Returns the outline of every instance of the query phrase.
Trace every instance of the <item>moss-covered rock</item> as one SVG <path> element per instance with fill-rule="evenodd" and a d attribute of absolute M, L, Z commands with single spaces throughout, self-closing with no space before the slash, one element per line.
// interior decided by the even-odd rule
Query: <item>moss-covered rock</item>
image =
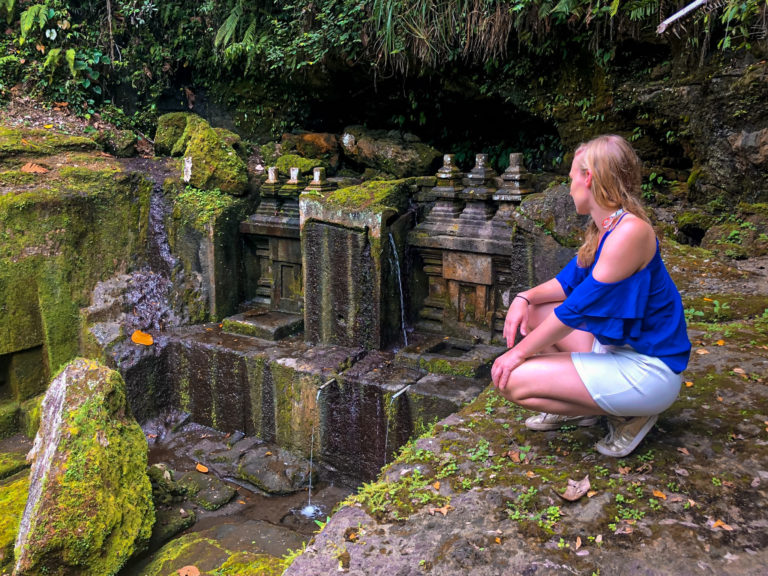
<path fill-rule="evenodd" d="M 15 474 L 20 471 L 29 467 L 24 453 L 10 452 L 12 453 L 0 453 L 0 480 Z"/>
<path fill-rule="evenodd" d="M 121 158 L 136 156 L 136 145 L 138 140 L 137 135 L 129 130 L 103 130 L 97 135 L 96 140 L 103 148 L 107 152 Z"/>
<path fill-rule="evenodd" d="M 378 212 L 387 210 L 402 211 L 407 205 L 411 189 L 411 179 L 402 179 L 400 180 L 378 181 L 370 181 L 359 185 L 336 190 L 326 195 L 323 200 L 324 204 L 356 212 L 362 211 L 371 212 Z"/>
<path fill-rule="evenodd" d="M 95 141 L 89 138 L 64 134 L 50 130 L 28 129 L 15 129 L 0 127 L 0 167 L 7 158 L 25 155 L 47 156 L 66 151 L 75 151 L 96 150 L 100 147 Z"/>
<path fill-rule="evenodd" d="M 191 160 L 188 183 L 199 189 L 219 189 L 226 193 L 236 195 L 244 194 L 247 189 L 247 171 L 245 163 L 233 145 L 242 148 L 239 138 L 231 132 L 212 128 L 206 120 L 192 113 L 172 113 L 160 117 L 155 139 L 155 153 L 160 154 L 169 154 L 173 156 L 182 156 Z"/>
<path fill-rule="evenodd" d="M 71 574 L 101 576 L 115 574 L 134 553 L 144 550 L 149 540 L 154 519 L 151 485 L 147 473 L 147 445 L 143 432 L 130 414 L 126 401 L 124 384 L 120 374 L 92 361 L 76 358 L 51 383 L 43 405 L 44 414 L 32 454 L 34 458 L 31 474 L 30 493 L 35 496 L 29 507 L 29 515 L 22 519 L 16 553 L 17 572 L 27 574 Z"/>
<path fill-rule="evenodd" d="M 304 176 L 310 175 L 315 167 L 322 167 L 329 168 L 328 162 L 319 159 L 307 158 L 293 154 L 289 154 L 278 157 L 275 163 L 281 175 L 287 178 L 290 174 L 290 169 L 294 167 L 298 168 L 301 175 Z"/>
<path fill-rule="evenodd" d="M 258 554 L 245 551 L 233 552 L 225 548 L 215 540 L 196 533 L 189 533 L 171 542 L 161 549 L 141 570 L 142 576 L 175 576 L 181 568 L 191 565 L 195 566 L 203 576 L 279 576 L 285 569 L 284 560 L 265 554 Z"/>
<path fill-rule="evenodd" d="M 23 470 L 10 477 L 0 481 L 0 573 L 8 575 L 13 567 L 13 548 L 22 514 L 24 510 L 29 489 L 29 471 Z"/>
<path fill-rule="evenodd" d="M 417 137 L 411 134 L 402 134 L 395 131 L 369 130 L 361 126 L 350 126 L 345 129 L 341 139 L 341 145 L 346 156 L 358 164 L 392 174 L 399 178 L 423 175 L 434 173 L 437 161 L 441 156 L 440 152 L 430 146 L 419 141 Z"/>
<path fill-rule="evenodd" d="M 0 438 L 10 437 L 18 431 L 19 407 L 18 403 L 14 401 L 6 401 L 4 402 L 0 402 Z"/>
<path fill-rule="evenodd" d="M 79 308 L 88 305 L 91 292 L 96 283 L 130 267 L 145 250 L 151 185 L 143 178 L 124 174 L 115 160 L 96 154 L 66 151 L 46 158 L 50 171 L 25 184 L 0 193 L 0 354 L 15 354 L 23 351 L 42 350 L 42 363 L 46 374 L 77 355 L 79 344 Z M 40 148 L 96 146 L 93 142 L 80 139 L 73 142 L 48 131 L 6 131 L 1 132 L 7 142 L 27 142 L 17 154 L 27 154 L 36 147 Z M 42 391 L 28 381 L 18 391 L 20 402 Z M 15 156 L 14 162 L 41 161 L 38 156 Z"/>

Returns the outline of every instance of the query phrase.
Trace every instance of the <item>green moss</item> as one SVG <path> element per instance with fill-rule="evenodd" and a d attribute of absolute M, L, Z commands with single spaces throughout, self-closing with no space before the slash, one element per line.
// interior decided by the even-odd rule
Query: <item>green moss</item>
<path fill-rule="evenodd" d="M 323 160 L 306 158 L 293 154 L 281 156 L 275 160 L 275 164 L 282 176 L 287 177 L 290 175 L 290 169 L 294 167 L 299 168 L 300 173 L 303 177 L 312 174 L 315 167 L 329 167 L 327 162 Z"/>
<path fill-rule="evenodd" d="M 29 467 L 29 463 L 26 460 L 25 454 L 13 452 L 11 453 L 0 453 L 0 480 L 4 479 L 24 469 Z"/>
<path fill-rule="evenodd" d="M 267 554 L 256 554 L 245 551 L 234 554 L 217 569 L 206 573 L 212 576 L 280 576 L 284 571 L 286 567 L 285 563 L 282 559 L 271 556 Z"/>
<path fill-rule="evenodd" d="M 154 146 L 156 155 L 170 155 L 175 145 L 181 137 L 188 123 L 188 118 L 193 114 L 181 112 L 175 112 L 159 116 L 157 123 L 157 127 L 154 139 Z M 180 150 L 177 155 L 181 154 Z"/>
<path fill-rule="evenodd" d="M 42 403 L 45 394 L 41 395 L 26 401 L 21 404 L 20 424 L 21 430 L 27 437 L 31 438 L 35 437 L 39 428 L 41 415 Z"/>
<path fill-rule="evenodd" d="M 237 204 L 237 200 L 218 189 L 202 190 L 188 185 L 174 200 L 174 215 L 179 215 L 185 223 L 192 224 L 197 231 L 207 232 L 209 227 L 228 210 Z"/>
<path fill-rule="evenodd" d="M 189 533 L 171 541 L 154 554 L 152 561 L 141 569 L 142 576 L 170 576 L 174 574 L 180 569 L 189 565 L 193 565 L 203 570 L 214 569 L 220 566 L 230 558 L 231 552 L 223 548 L 219 543 L 212 539 L 203 537 L 198 533 Z"/>
<path fill-rule="evenodd" d="M 440 374 L 446 374 L 459 376 L 463 376 L 471 378 L 475 377 L 478 369 L 477 363 L 462 361 L 456 361 L 439 358 L 426 359 L 422 357 L 419 359 L 420 367 L 431 373 Z"/>
<path fill-rule="evenodd" d="M 10 437 L 18 432 L 19 408 L 19 404 L 14 401 L 8 401 L 0 403 L 0 438 Z"/>
<path fill-rule="evenodd" d="M 0 573 L 10 572 L 14 559 L 13 553 L 14 543 L 25 506 L 29 489 L 29 476 L 28 471 L 22 471 L 13 476 L 0 481 Z"/>
<path fill-rule="evenodd" d="M 63 134 L 50 130 L 6 128 L 0 126 L 0 161 L 12 156 L 25 155 L 48 156 L 67 150 L 96 150 L 100 147 L 96 142 L 88 138 Z"/>
<path fill-rule="evenodd" d="M 10 170 L 8 171 L 0 172 L 0 188 L 6 188 L 4 187 L 14 188 L 25 187 L 30 185 L 38 179 L 36 175 L 34 174 L 22 172 L 19 170 Z"/>
<path fill-rule="evenodd" d="M 379 212 L 389 209 L 400 212 L 407 206 L 410 190 L 411 179 L 400 179 L 402 180 L 366 182 L 360 185 L 336 190 L 326 195 L 323 202 L 349 210 Z"/>

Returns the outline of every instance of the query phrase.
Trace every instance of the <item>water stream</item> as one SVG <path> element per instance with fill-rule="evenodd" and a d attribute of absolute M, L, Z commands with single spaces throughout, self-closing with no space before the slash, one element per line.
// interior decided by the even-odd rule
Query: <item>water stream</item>
<path fill-rule="evenodd" d="M 399 289 L 401 320 L 401 327 L 403 334 L 404 346 L 408 346 L 408 341 L 406 327 L 403 289 L 400 268 L 399 258 L 393 235 L 389 233 L 389 239 L 394 258 L 394 267 L 397 279 L 397 284 Z"/>

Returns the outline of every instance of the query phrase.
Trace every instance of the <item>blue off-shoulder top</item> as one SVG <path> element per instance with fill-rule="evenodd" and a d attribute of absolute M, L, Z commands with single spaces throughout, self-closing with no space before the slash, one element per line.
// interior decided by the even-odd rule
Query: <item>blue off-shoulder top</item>
<path fill-rule="evenodd" d="M 630 346 L 639 353 L 660 358 L 676 374 L 686 369 L 689 360 L 691 345 L 688 338 L 682 301 L 679 293 L 662 261 L 657 240 L 655 256 L 645 268 L 622 280 L 612 283 L 599 282 L 593 278 L 592 271 L 599 258 L 605 238 L 609 235 L 610 230 L 601 240 L 592 265 L 587 268 L 579 267 L 575 256 L 556 277 L 566 294 L 566 300 L 553 310 L 559 320 L 570 327 L 592 333 L 602 345 Z"/>

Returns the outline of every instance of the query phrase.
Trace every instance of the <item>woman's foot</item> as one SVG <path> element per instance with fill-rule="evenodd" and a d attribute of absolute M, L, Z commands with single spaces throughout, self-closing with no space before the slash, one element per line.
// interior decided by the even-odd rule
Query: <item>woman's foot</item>
<path fill-rule="evenodd" d="M 608 416 L 607 420 L 609 431 L 608 435 L 596 444 L 596 449 L 603 455 L 620 458 L 628 455 L 636 448 L 658 419 L 657 415 L 648 416 L 626 417 Z"/>
<path fill-rule="evenodd" d="M 567 425 L 586 426 L 594 425 L 598 421 L 598 416 L 568 416 L 553 414 L 542 412 L 537 415 L 529 417 L 525 422 L 525 426 L 529 429 L 539 431 L 544 431 L 557 430 Z"/>

